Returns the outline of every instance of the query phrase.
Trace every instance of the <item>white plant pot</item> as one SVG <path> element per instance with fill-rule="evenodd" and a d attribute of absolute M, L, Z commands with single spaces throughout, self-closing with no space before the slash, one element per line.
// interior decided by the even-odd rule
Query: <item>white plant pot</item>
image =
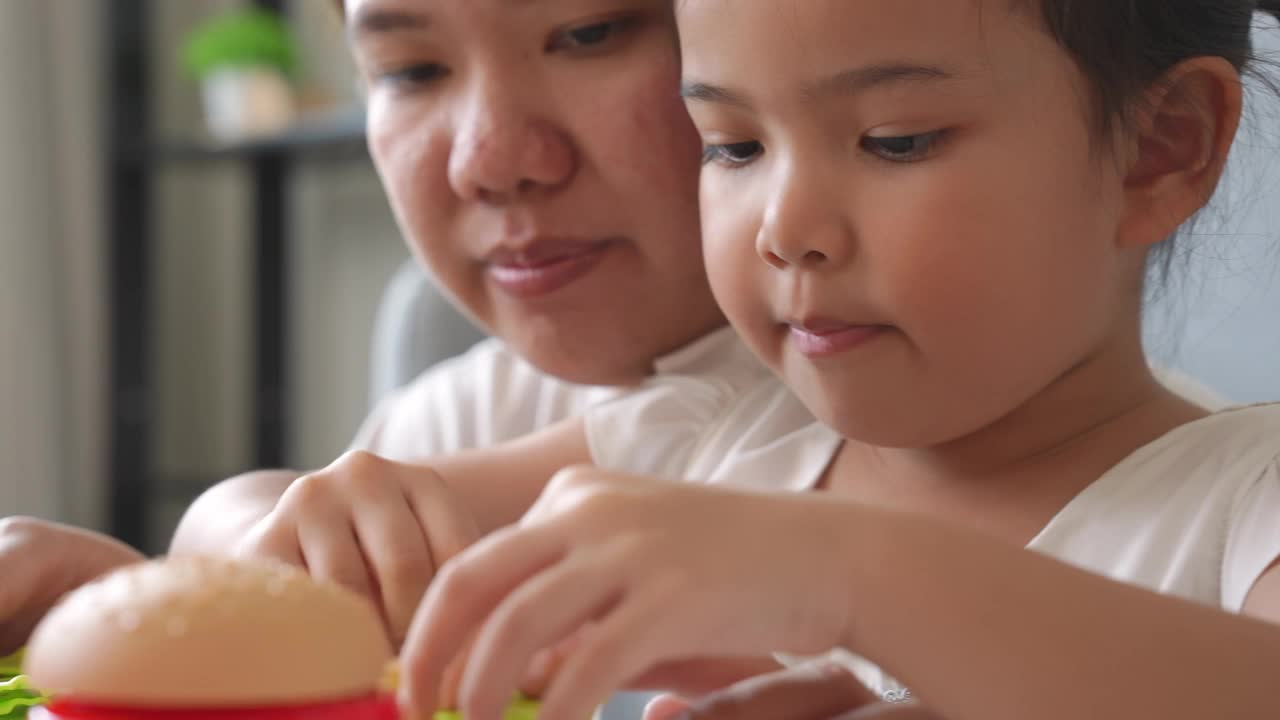
<path fill-rule="evenodd" d="M 231 67 L 214 71 L 205 77 L 202 84 L 202 96 L 208 129 L 215 139 L 222 142 L 232 142 L 279 132 L 287 128 L 295 121 L 295 110 L 292 92 L 287 78 L 279 70 L 263 67 Z"/>

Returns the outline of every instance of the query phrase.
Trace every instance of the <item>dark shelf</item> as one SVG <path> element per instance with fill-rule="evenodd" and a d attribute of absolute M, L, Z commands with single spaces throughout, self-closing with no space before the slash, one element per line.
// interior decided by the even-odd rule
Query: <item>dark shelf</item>
<path fill-rule="evenodd" d="M 152 162 L 194 163 L 225 160 L 241 160 L 267 156 L 312 157 L 338 159 L 362 158 L 366 156 L 365 135 L 365 115 L 361 108 L 302 119 L 298 125 L 283 133 L 232 143 L 220 143 L 210 139 L 185 139 L 161 141 L 146 154 Z"/>
<path fill-rule="evenodd" d="M 110 394 L 108 398 L 110 528 L 114 535 L 149 553 L 165 545 L 156 522 L 157 504 L 190 499 L 215 478 L 157 478 L 153 460 L 155 421 L 154 331 L 148 320 L 157 301 L 152 257 L 155 243 L 153 182 L 164 165 L 240 162 L 249 173 L 253 202 L 248 241 L 252 248 L 253 302 L 249 322 L 253 348 L 252 415 L 250 422 L 253 467 L 279 467 L 288 465 L 290 385 L 287 370 L 291 333 L 288 320 L 292 172 L 299 162 L 368 162 L 362 108 L 308 117 L 286 133 L 233 144 L 220 144 L 208 138 L 159 138 L 151 124 L 153 94 L 149 79 L 152 71 L 150 12 L 160 0 L 110 0 L 104 49 L 110 89 L 105 98 L 106 173 L 109 251 L 108 310 L 110 321 Z M 289 0 L 251 0 L 255 5 L 287 15 Z"/>

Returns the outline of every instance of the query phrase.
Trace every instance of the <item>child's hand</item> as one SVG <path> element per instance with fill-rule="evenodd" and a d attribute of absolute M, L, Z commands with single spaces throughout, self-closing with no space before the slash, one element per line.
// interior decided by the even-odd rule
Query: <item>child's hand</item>
<path fill-rule="evenodd" d="M 422 595 L 440 565 L 480 537 L 471 513 L 434 471 L 427 467 L 393 462 L 365 452 L 351 452 L 322 471 L 303 476 L 290 485 L 271 512 L 256 524 L 235 550 L 240 555 L 271 558 L 305 568 L 315 577 L 337 582 L 370 599 L 379 608 L 394 646 L 399 648 Z"/>
<path fill-rule="evenodd" d="M 783 717 L 793 720 L 940 720 L 937 716 L 917 704 L 891 704 L 882 702 L 878 696 L 863 685 L 843 666 L 823 661 L 784 669 L 745 680 L 727 688 L 701 696 L 693 702 L 670 695 L 660 696 L 649 703 L 644 712 L 644 720 L 772 720 Z"/>
<path fill-rule="evenodd" d="M 63 595 L 109 571 L 145 559 L 137 551 L 107 536 L 80 529 L 36 519 L 13 517 L 0 520 L 0 657 L 7 655 L 25 643 L 35 625 Z"/>
<path fill-rule="evenodd" d="M 798 495 L 766 495 L 615 476 L 591 468 L 561 472 L 518 527 L 498 531 L 452 561 L 428 591 L 405 646 L 402 697 L 410 713 L 434 710 L 443 672 L 467 641 L 474 637 L 460 689 L 460 705 L 467 718 L 496 718 L 537 653 L 574 638 L 541 700 L 547 717 L 586 717 L 609 693 L 661 668 L 706 657 L 759 655 L 778 650 L 812 654 L 829 649 L 846 635 L 848 610 L 835 528 L 848 517 L 825 510 L 832 504 Z"/>

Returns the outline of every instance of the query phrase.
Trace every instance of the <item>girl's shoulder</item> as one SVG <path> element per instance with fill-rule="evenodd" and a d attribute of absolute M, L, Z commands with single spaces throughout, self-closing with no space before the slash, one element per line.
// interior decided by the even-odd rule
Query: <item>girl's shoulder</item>
<path fill-rule="evenodd" d="M 1094 491 L 1105 495 L 1117 494 L 1134 498 L 1160 498 L 1160 503 L 1184 501 L 1195 505 L 1210 496 L 1224 499 L 1236 496 L 1245 488 L 1275 468 L 1280 461 L 1280 402 L 1227 408 L 1176 428 L 1131 454 L 1096 483 Z"/>
<path fill-rule="evenodd" d="M 1242 459 L 1273 459 L 1280 455 L 1280 402 L 1231 407 L 1220 410 L 1204 418 L 1176 428 L 1151 445 L 1153 450 L 1183 456 L 1198 454 L 1220 461 L 1225 458 L 1234 457 Z"/>
<path fill-rule="evenodd" d="M 1227 409 L 1175 429 L 1131 455 L 1069 502 L 1028 546 L 1033 549 L 1109 577 L 1237 612 L 1254 580 L 1280 553 L 1280 403 Z"/>

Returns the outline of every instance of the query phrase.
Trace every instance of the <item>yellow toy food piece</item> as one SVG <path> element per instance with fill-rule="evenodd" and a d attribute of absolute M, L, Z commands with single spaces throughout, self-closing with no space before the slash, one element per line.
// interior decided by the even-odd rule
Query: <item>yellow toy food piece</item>
<path fill-rule="evenodd" d="M 21 670 L 23 657 L 23 649 L 7 657 L 0 658 L 0 679 L 3 679 L 21 674 Z"/>
<path fill-rule="evenodd" d="M 536 720 L 538 713 L 539 705 L 536 701 L 521 697 L 518 697 L 505 711 L 503 720 Z M 392 661 L 386 665 L 380 686 L 383 691 L 393 693 L 398 689 L 400 680 L 400 669 L 398 661 Z M 462 715 L 455 711 L 439 711 L 434 716 L 434 720 L 463 720 Z"/>
<path fill-rule="evenodd" d="M 517 699 L 504 711 L 503 720 L 537 720 L 539 705 L 536 701 L 524 699 Z M 450 711 L 443 711 L 435 713 L 434 720 L 463 720 L 461 713 Z"/>

